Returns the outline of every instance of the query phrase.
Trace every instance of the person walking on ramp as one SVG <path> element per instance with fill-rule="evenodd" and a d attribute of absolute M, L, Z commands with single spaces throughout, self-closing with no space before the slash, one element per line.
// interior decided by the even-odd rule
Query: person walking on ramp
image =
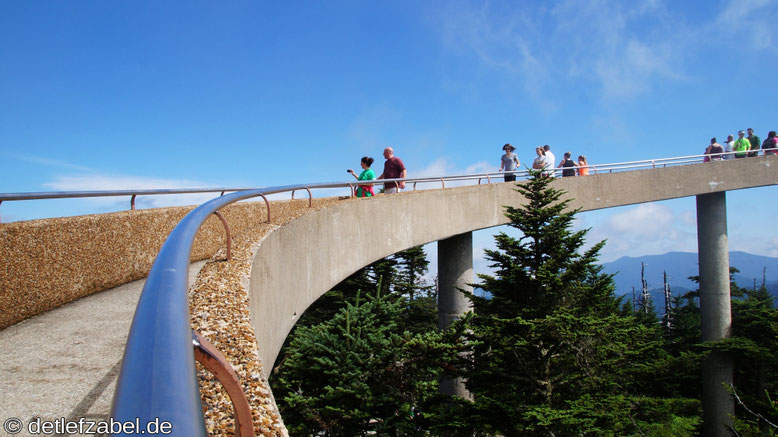
<path fill-rule="evenodd" d="M 383 150 L 383 155 L 386 159 L 383 172 L 377 179 L 403 179 L 407 177 L 406 169 L 403 163 L 399 158 L 394 156 L 393 148 L 388 147 Z M 399 182 L 389 182 L 384 184 L 384 194 L 398 193 L 398 189 L 405 189 L 405 182 L 401 181 Z"/>
<path fill-rule="evenodd" d="M 503 147 L 505 154 L 501 156 L 500 172 L 512 172 L 516 170 L 520 164 L 519 160 L 516 154 L 512 152 L 516 149 L 510 144 L 505 144 Z M 504 181 L 507 182 L 516 181 L 516 173 L 504 174 Z"/>
<path fill-rule="evenodd" d="M 372 180 L 376 179 L 374 171 L 370 167 L 374 161 L 373 158 L 365 156 L 361 160 L 360 164 L 363 170 L 358 177 L 352 169 L 346 170 L 359 181 Z M 370 197 L 374 196 L 373 186 L 370 184 L 368 185 L 360 185 L 356 190 L 356 197 Z"/>

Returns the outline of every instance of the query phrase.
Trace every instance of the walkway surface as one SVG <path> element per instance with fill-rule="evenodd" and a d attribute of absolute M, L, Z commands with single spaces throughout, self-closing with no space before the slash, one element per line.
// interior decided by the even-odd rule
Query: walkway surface
<path fill-rule="evenodd" d="M 0 331 L 0 424 L 12 426 L 7 420 L 14 418 L 21 420 L 26 430 L 16 435 L 27 436 L 27 424 L 39 416 L 43 420 L 77 420 L 81 418 L 88 420 L 104 420 L 108 417 L 122 355 L 136 305 L 146 280 L 139 280 L 83 298 Z M 194 284 L 198 273 L 206 261 L 201 261 L 190 265 L 190 284 Z M 11 435 L 0 427 L 0 436 Z"/>

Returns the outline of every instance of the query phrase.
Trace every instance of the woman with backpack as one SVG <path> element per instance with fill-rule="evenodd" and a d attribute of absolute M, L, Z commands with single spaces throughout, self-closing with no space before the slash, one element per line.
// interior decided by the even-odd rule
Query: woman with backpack
<path fill-rule="evenodd" d="M 778 155 L 778 138 L 776 135 L 776 131 L 769 131 L 768 136 L 762 144 L 761 148 L 764 150 L 764 155 Z"/>

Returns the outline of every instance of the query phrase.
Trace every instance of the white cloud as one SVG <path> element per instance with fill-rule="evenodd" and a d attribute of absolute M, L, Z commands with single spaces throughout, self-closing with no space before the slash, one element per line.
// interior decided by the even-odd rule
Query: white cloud
<path fill-rule="evenodd" d="M 446 158 L 438 158 L 418 171 L 411 177 L 430 177 L 435 176 L 458 175 L 473 174 L 494 173 L 496 170 L 493 165 L 489 165 L 487 162 L 483 161 L 472 164 L 464 168 L 459 168 L 453 163 Z"/>
<path fill-rule="evenodd" d="M 520 77 L 524 91 L 533 96 L 547 110 L 553 110 L 555 105 L 543 97 L 543 90 L 547 84 L 550 74 L 548 70 L 550 63 L 544 57 L 544 52 L 538 48 L 535 40 L 542 30 L 538 28 L 530 13 L 526 13 L 524 8 L 509 9 L 496 7 L 489 3 L 472 6 L 466 5 L 462 8 L 454 9 L 442 16 L 441 29 L 443 40 L 448 47 L 457 52 L 475 55 L 480 63 L 490 69 L 507 73 Z"/>
<path fill-rule="evenodd" d="M 451 171 L 454 167 L 453 163 L 451 163 L 448 159 L 444 158 L 439 158 L 429 164 L 425 167 L 417 171 L 414 171 L 413 177 L 428 177 L 445 175 L 452 174 Z"/>
<path fill-rule="evenodd" d="M 733 229 L 732 222 L 728 223 L 729 231 L 728 243 L 730 251 L 741 251 L 764 256 L 778 257 L 778 237 L 767 235 L 754 235 L 747 232 L 743 232 L 738 229 Z"/>
<path fill-rule="evenodd" d="M 454 51 L 474 56 L 487 69 L 515 76 L 523 85 L 525 92 L 544 108 L 552 109 L 560 105 L 552 99 L 564 99 L 563 95 L 553 96 L 560 84 L 572 79 L 595 83 L 600 88 L 600 96 L 605 99 L 631 98 L 650 91 L 655 80 L 684 79 L 682 56 L 689 42 L 690 33 L 669 17 L 669 13 L 659 1 L 640 2 L 636 4 L 610 0 L 567 0 L 550 7 L 545 3 L 479 3 L 448 11 L 443 17 L 441 30 L 444 43 Z"/>
<path fill-rule="evenodd" d="M 601 254 L 601 261 L 609 261 L 624 256 L 638 256 L 652 254 L 661 254 L 671 251 L 696 251 L 697 247 L 695 223 L 689 221 L 689 214 L 693 214 L 687 211 L 675 211 L 662 203 L 650 203 L 638 205 L 608 216 L 601 222 L 591 225 L 591 231 L 587 237 L 588 246 L 607 238 L 607 243 Z"/>
<path fill-rule="evenodd" d="M 95 174 L 91 175 L 59 176 L 50 182 L 43 184 L 48 188 L 59 191 L 108 191 L 131 190 L 179 189 L 196 188 L 220 188 L 202 181 L 185 179 L 152 178 L 128 175 L 111 176 Z M 199 205 L 221 195 L 217 192 L 162 195 L 139 195 L 136 199 L 136 208 L 151 208 L 177 206 Z M 130 202 L 124 197 L 98 197 L 83 199 L 95 205 L 109 208 L 128 209 Z M 311 189 L 313 197 L 326 197 L 349 196 L 349 188 Z M 267 195 L 268 200 L 291 200 L 291 191 Z M 294 199 L 308 199 L 308 192 L 302 188 L 294 193 Z M 260 196 L 247 201 L 261 201 Z M 255 188 L 253 187 L 222 187 L 226 188 Z"/>
<path fill-rule="evenodd" d="M 480 175 L 488 173 L 495 173 L 497 169 L 487 163 L 483 161 L 472 164 L 464 168 L 460 168 L 446 158 L 438 158 L 426 166 L 410 174 L 409 177 L 416 178 L 443 176 Z M 445 188 L 479 184 L 477 179 L 458 181 L 445 181 Z M 419 183 L 416 189 L 432 189 L 441 188 L 441 182 L 436 181 L 432 182 Z M 481 183 L 487 183 L 486 176 Z M 411 184 L 407 189 L 413 189 Z M 491 176 L 494 182 L 495 177 Z"/>
<path fill-rule="evenodd" d="M 62 168 L 70 170 L 74 170 L 84 172 L 93 172 L 94 170 L 88 167 L 71 163 L 66 161 L 44 157 L 20 154 L 12 155 L 17 159 L 31 163 L 52 167 Z"/>
<path fill-rule="evenodd" d="M 714 22 L 717 29 L 726 28 L 728 32 L 722 32 L 730 42 L 746 42 L 738 45 L 740 47 L 756 51 L 767 50 L 774 53 L 778 52 L 775 35 L 775 23 L 776 9 L 768 10 L 772 7 L 778 6 L 778 0 L 729 0 Z"/>
<path fill-rule="evenodd" d="M 58 191 L 107 191 L 130 190 L 175 189 L 208 187 L 209 185 L 200 181 L 179 179 L 151 178 L 127 175 L 113 175 L 89 174 L 88 175 L 58 176 L 53 181 L 45 183 L 45 187 Z M 137 196 L 136 201 L 136 208 L 150 208 L 171 206 L 194 205 L 201 204 L 219 195 L 221 193 L 195 193 L 191 194 L 159 195 Z M 95 206 L 109 208 L 119 205 L 123 205 L 122 209 L 129 207 L 129 201 L 121 197 L 99 197 L 85 199 Z"/>

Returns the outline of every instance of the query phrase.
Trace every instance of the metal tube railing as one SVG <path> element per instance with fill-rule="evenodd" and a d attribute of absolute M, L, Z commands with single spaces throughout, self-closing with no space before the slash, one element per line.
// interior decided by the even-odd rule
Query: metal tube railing
<path fill-rule="evenodd" d="M 229 188 L 219 187 L 217 188 L 199 188 L 136 190 L 65 191 L 43 192 L 0 193 L 0 204 L 5 201 L 75 198 L 156 195 L 192 194 L 201 193 L 223 193 L 260 189 L 256 187 L 235 187 Z M 699 163 L 706 157 L 723 157 L 728 154 L 733 160 L 736 153 L 755 153 L 763 155 L 773 149 L 760 149 L 743 152 L 727 152 L 708 155 L 704 154 L 667 158 L 600 164 L 591 164 L 586 167 L 597 173 L 613 172 L 615 170 L 622 171 Z M 496 178 L 508 174 L 514 174 L 518 176 L 529 176 L 529 170 L 517 170 L 510 172 L 500 172 L 414 178 L 374 180 L 372 184 L 381 184 L 385 182 L 399 181 L 417 183 L 433 182 L 445 185 L 445 181 L 468 180 L 473 180 L 477 181 L 486 177 L 491 183 L 491 178 Z M 352 182 L 336 182 L 319 184 L 295 185 L 291 192 L 308 188 L 327 188 L 352 187 L 356 184 Z M 564 170 L 561 166 L 545 170 L 556 172 Z"/>

